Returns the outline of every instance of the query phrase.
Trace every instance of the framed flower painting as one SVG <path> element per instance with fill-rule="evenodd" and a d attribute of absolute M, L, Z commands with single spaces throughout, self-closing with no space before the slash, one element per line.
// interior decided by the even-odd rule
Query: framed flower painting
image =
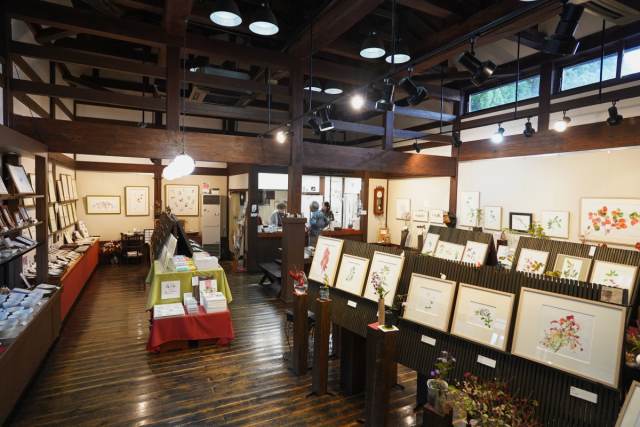
<path fill-rule="evenodd" d="M 440 209 L 432 209 L 430 212 L 431 223 L 444 224 L 444 211 Z"/>
<path fill-rule="evenodd" d="M 494 230 L 498 231 L 502 230 L 502 207 L 498 206 L 484 206 L 484 228 L 490 230 Z"/>
<path fill-rule="evenodd" d="M 361 295 L 363 286 L 366 278 L 370 259 L 353 256 L 348 254 L 343 254 L 337 279 L 334 287 L 356 295 Z"/>
<path fill-rule="evenodd" d="M 417 222 L 429 222 L 429 212 L 427 211 L 412 211 L 412 221 Z"/>
<path fill-rule="evenodd" d="M 429 253 L 432 256 L 434 256 L 435 249 L 436 249 L 439 241 L 440 235 L 433 233 L 427 233 L 423 246 L 421 253 L 425 254 Z"/>
<path fill-rule="evenodd" d="M 503 267 L 507 269 L 511 269 L 514 259 L 516 248 L 509 247 L 502 245 L 498 247 L 497 253 L 497 257 L 498 261 Z"/>
<path fill-rule="evenodd" d="M 23 194 L 31 194 L 35 193 L 30 180 L 23 166 L 21 165 L 16 165 L 6 164 L 6 166 L 12 179 L 14 185 L 15 193 L 14 195 Z"/>
<path fill-rule="evenodd" d="M 607 286 L 612 287 L 627 289 L 629 290 L 629 295 L 632 295 L 638 268 L 639 267 L 596 260 L 594 264 L 593 271 L 591 275 L 590 282 Z"/>
<path fill-rule="evenodd" d="M 479 242 L 471 241 L 467 241 L 467 244 L 465 248 L 463 257 L 462 258 L 462 262 L 472 263 L 475 267 L 478 263 L 483 266 L 487 258 L 488 250 L 488 244 Z"/>
<path fill-rule="evenodd" d="M 553 271 L 560 271 L 560 277 L 563 278 L 585 282 L 587 281 L 589 274 L 592 260 L 587 258 L 576 257 L 562 254 L 558 254 L 556 260 Z"/>
<path fill-rule="evenodd" d="M 335 280 L 335 276 L 343 245 L 345 240 L 323 237 L 318 237 L 313 260 L 310 269 L 309 278 L 318 282 L 333 286 Z"/>
<path fill-rule="evenodd" d="M 200 188 L 198 185 L 165 184 L 165 202 L 170 208 L 173 214 L 177 216 L 199 216 L 199 206 L 200 196 L 199 192 Z"/>
<path fill-rule="evenodd" d="M 461 261 L 463 255 L 465 250 L 465 246 L 451 243 L 449 242 L 440 241 L 437 246 L 434 257 L 455 261 Z"/>
<path fill-rule="evenodd" d="M 134 186 L 125 186 L 125 214 L 128 216 L 147 216 L 150 214 L 149 201 L 149 187 L 147 186 L 138 187 Z"/>
<path fill-rule="evenodd" d="M 534 274 L 543 274 L 547 265 L 549 254 L 548 252 L 539 251 L 526 248 L 523 248 L 520 253 L 516 267 L 516 271 L 526 272 Z"/>
<path fill-rule="evenodd" d="M 526 232 L 532 224 L 533 219 L 533 214 L 527 213 L 519 213 L 509 212 L 509 228 L 518 232 Z"/>
<path fill-rule="evenodd" d="M 407 221 L 411 219 L 411 199 L 396 199 L 396 219 L 403 220 Z"/>
<path fill-rule="evenodd" d="M 542 211 L 540 223 L 544 230 L 546 236 L 560 238 L 569 238 L 569 211 Z"/>
<path fill-rule="evenodd" d="M 456 288 L 456 282 L 413 273 L 411 279 L 407 299 L 407 304 L 403 318 L 446 332 L 448 331 L 454 296 Z"/>
<path fill-rule="evenodd" d="M 474 227 L 478 226 L 478 218 L 477 212 L 479 208 L 479 192 L 460 192 L 461 202 L 461 213 L 458 219 L 459 219 L 461 226 Z"/>
<path fill-rule="evenodd" d="M 386 301 L 391 302 L 395 296 L 397 286 L 403 267 L 405 257 L 401 255 L 395 255 L 376 251 L 371 262 L 371 266 L 365 287 L 364 297 L 373 301 L 378 301 L 378 294 L 375 290 L 381 286 L 386 294 Z"/>
<path fill-rule="evenodd" d="M 87 214 L 121 214 L 121 201 L 120 196 L 101 196 L 87 195 L 86 198 Z"/>
<path fill-rule="evenodd" d="M 587 300 L 524 287 L 521 291 L 515 329 L 511 352 L 516 355 L 617 389 L 618 383 L 624 333 L 626 307 Z"/>
<path fill-rule="evenodd" d="M 580 226 L 580 234 L 584 235 L 588 241 L 601 242 L 634 246 L 640 239 L 640 199 L 612 198 L 582 198 L 581 203 Z"/>

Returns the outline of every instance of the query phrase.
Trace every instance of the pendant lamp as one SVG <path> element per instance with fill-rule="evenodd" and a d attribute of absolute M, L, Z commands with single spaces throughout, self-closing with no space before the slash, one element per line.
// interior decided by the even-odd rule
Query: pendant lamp
<path fill-rule="evenodd" d="M 375 31 L 372 31 L 369 36 L 365 40 L 360 51 L 360 55 L 365 58 L 379 58 L 385 55 L 385 50 L 384 45 L 381 39 L 377 36 Z"/>
<path fill-rule="evenodd" d="M 218 0 L 215 5 L 209 18 L 216 24 L 227 27 L 234 27 L 240 25 L 242 21 L 239 10 L 234 0 Z"/>
<path fill-rule="evenodd" d="M 262 3 L 260 8 L 254 13 L 249 29 L 253 32 L 260 35 L 273 35 L 278 33 L 279 29 L 276 18 L 273 13 L 266 4 L 267 3 Z"/>

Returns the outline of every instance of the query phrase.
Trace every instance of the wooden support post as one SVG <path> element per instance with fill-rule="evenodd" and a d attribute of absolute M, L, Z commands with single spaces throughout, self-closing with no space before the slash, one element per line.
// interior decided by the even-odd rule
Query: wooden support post
<path fill-rule="evenodd" d="M 334 395 L 327 392 L 329 345 L 331 300 L 324 301 L 316 298 L 315 318 L 314 323 L 315 330 L 314 337 L 313 372 L 312 373 L 312 394 L 316 394 L 319 397 L 325 394 Z"/>
<path fill-rule="evenodd" d="M 13 108 L 14 104 L 12 91 L 11 88 L 11 82 L 14 71 L 14 67 L 11 55 L 9 50 L 9 46 L 12 36 L 12 31 L 11 18 L 4 13 L 0 17 L 0 54 L 5 60 L 5 65 L 2 67 L 3 71 L 3 76 L 5 80 L 3 92 L 3 124 L 8 127 L 11 127 L 11 118 L 13 114 Z"/>
<path fill-rule="evenodd" d="M 368 324 L 367 333 L 366 382 L 365 409 L 365 421 L 367 426 L 374 427 L 383 427 L 387 426 L 390 390 L 395 384 L 392 373 L 393 369 L 396 343 L 398 332 L 397 330 L 386 332 L 378 329 L 378 323 Z"/>
<path fill-rule="evenodd" d="M 384 134 L 382 142 L 382 150 L 393 150 L 393 144 L 394 140 L 393 136 L 394 126 L 394 112 L 384 112 L 383 118 L 384 122 Z"/>
<path fill-rule="evenodd" d="M 49 101 L 49 115 L 51 119 L 56 119 L 56 104 L 55 102 L 56 98 L 50 96 Z M 49 69 L 50 79 L 49 77 L 50 84 L 55 85 L 56 83 L 56 72 L 55 63 L 51 61 L 49 63 Z"/>
<path fill-rule="evenodd" d="M 455 172 L 455 176 L 450 177 L 450 185 L 449 208 L 449 212 L 457 212 L 457 201 L 458 179 L 458 168 L 459 148 L 452 146 L 452 155 L 456 160 Z M 460 116 L 464 110 L 464 101 L 453 103 L 454 110 L 457 114 L 457 118 L 453 124 L 454 131 L 459 131 L 461 124 Z"/>
<path fill-rule="evenodd" d="M 355 333 L 342 327 L 341 336 L 341 349 L 340 372 L 340 387 L 345 390 L 348 395 L 354 395 L 365 391 L 366 365 L 363 361 L 367 358 L 366 339 Z"/>
<path fill-rule="evenodd" d="M 154 167 L 154 207 L 153 205 L 154 213 L 154 219 L 159 219 L 161 215 L 157 211 L 156 207 L 156 203 L 160 203 L 160 212 L 164 211 L 164 206 L 162 200 L 162 172 L 163 168 L 162 165 L 162 159 L 153 159 Z"/>
<path fill-rule="evenodd" d="M 294 214 L 302 213 L 301 201 L 302 199 L 302 178 L 303 156 L 303 121 L 300 119 L 293 122 L 291 128 L 294 134 L 290 141 L 291 151 L 291 161 L 288 167 L 288 199 L 287 212 Z M 290 88 L 290 115 L 292 119 L 299 116 L 303 113 L 303 103 L 304 99 L 303 88 L 303 73 L 301 64 L 299 64 L 291 70 L 289 86 Z"/>
<path fill-rule="evenodd" d="M 427 427 L 452 427 L 453 417 L 453 412 L 451 409 L 446 415 L 442 415 L 429 408 L 426 405 L 423 409 L 423 422 L 422 426 Z"/>
<path fill-rule="evenodd" d="M 293 358 L 293 371 L 295 375 L 300 376 L 308 374 L 308 350 L 309 340 L 308 325 L 307 294 L 293 294 L 293 329 L 294 333 Z"/>
<path fill-rule="evenodd" d="M 293 300 L 294 290 L 294 280 L 288 273 L 294 270 L 294 266 L 299 270 L 304 270 L 304 264 L 305 228 L 306 218 L 282 218 L 283 229 L 282 236 L 281 294 L 281 298 L 285 303 L 289 303 Z"/>
<path fill-rule="evenodd" d="M 551 102 L 551 96 L 553 92 L 553 82 L 554 80 L 553 63 L 550 62 L 541 64 L 539 95 L 538 121 L 537 130 L 541 131 L 548 130 L 550 117 L 549 113 Z"/>
<path fill-rule="evenodd" d="M 35 190 L 38 195 L 42 195 L 45 197 L 33 199 L 36 205 L 35 214 L 35 218 L 43 223 L 36 226 L 36 241 L 48 241 L 47 202 L 47 184 L 48 166 L 47 157 L 35 155 L 35 170 L 36 186 Z M 48 266 L 48 245 L 46 244 L 36 249 L 36 253 L 35 257 L 38 268 L 36 270 L 36 284 L 47 283 L 48 275 L 48 269 L 44 267 Z"/>
<path fill-rule="evenodd" d="M 247 209 L 245 249 L 246 249 L 244 267 L 249 272 L 255 272 L 259 270 L 258 263 L 258 219 L 252 211 L 253 205 L 257 208 L 255 214 L 257 214 L 258 199 L 259 193 L 258 187 L 259 165 L 251 164 L 249 172 L 248 205 Z"/>
<path fill-rule="evenodd" d="M 368 212 L 369 201 L 370 191 L 370 172 L 365 170 L 363 180 L 363 185 L 361 197 L 362 205 L 363 210 L 367 211 L 367 215 L 360 215 L 360 228 L 362 231 L 362 243 L 368 243 L 368 221 L 369 215 L 372 215 L 372 213 Z"/>
<path fill-rule="evenodd" d="M 167 130 L 180 130 L 180 104 L 181 100 L 180 85 L 180 59 L 181 57 L 180 48 L 171 46 L 167 46 L 167 57 L 166 104 L 166 122 Z"/>
<path fill-rule="evenodd" d="M 342 327 L 335 323 L 332 323 L 332 356 L 340 358 L 341 354 L 341 337 Z"/>

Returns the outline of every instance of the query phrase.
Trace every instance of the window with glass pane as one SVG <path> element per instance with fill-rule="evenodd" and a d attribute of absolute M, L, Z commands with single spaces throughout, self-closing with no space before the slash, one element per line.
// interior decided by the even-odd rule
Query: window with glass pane
<path fill-rule="evenodd" d="M 515 102 L 516 90 L 515 82 L 510 84 L 505 85 L 492 89 L 470 95 L 469 100 L 469 112 L 477 111 Z M 528 99 L 539 96 L 540 75 L 520 81 L 518 87 L 518 99 L 519 101 Z"/>
<path fill-rule="evenodd" d="M 600 72 L 601 60 L 600 58 L 570 67 L 563 68 L 561 90 L 566 90 L 591 84 L 596 83 L 600 81 Z M 616 78 L 617 58 L 617 53 L 604 57 L 602 81 Z"/>
<path fill-rule="evenodd" d="M 622 63 L 621 76 L 625 76 L 636 73 L 640 73 L 640 47 L 637 48 L 626 50 L 623 57 Z"/>

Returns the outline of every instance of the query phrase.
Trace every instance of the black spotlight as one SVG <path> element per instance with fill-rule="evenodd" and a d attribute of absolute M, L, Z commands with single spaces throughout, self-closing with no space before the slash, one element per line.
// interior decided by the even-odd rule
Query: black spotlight
<path fill-rule="evenodd" d="M 525 129 L 523 133 L 523 135 L 527 138 L 531 138 L 534 134 L 536 132 L 531 123 L 529 117 L 528 120 L 526 124 L 525 125 Z"/>
<path fill-rule="evenodd" d="M 423 102 L 426 98 L 429 92 L 423 87 L 417 87 L 412 80 L 408 77 L 403 77 L 399 83 L 399 87 L 408 94 L 407 101 L 411 106 L 416 106 Z"/>
<path fill-rule="evenodd" d="M 394 89 L 394 85 L 390 84 L 391 83 L 386 82 L 382 90 L 382 98 L 376 102 L 376 109 L 384 111 L 390 111 L 388 112 L 394 111 L 395 105 L 393 101 Z"/>
<path fill-rule="evenodd" d="M 478 87 L 482 85 L 493 73 L 498 66 L 489 60 L 482 62 L 476 58 L 473 54 L 465 50 L 457 60 L 464 68 L 472 74 L 471 82 Z"/>
<path fill-rule="evenodd" d="M 453 139 L 454 139 L 453 145 L 455 148 L 459 148 L 461 147 L 463 143 L 459 138 L 457 135 L 453 135 Z"/>
<path fill-rule="evenodd" d="M 616 126 L 622 123 L 623 119 L 623 116 L 618 114 L 617 107 L 615 106 L 615 102 L 613 102 L 613 106 L 608 109 L 609 114 L 609 118 L 607 120 L 607 124 L 610 126 Z"/>
<path fill-rule="evenodd" d="M 579 45 L 579 41 L 574 36 L 574 35 L 585 7 L 575 4 L 565 4 L 554 34 L 546 37 L 542 42 L 540 50 L 545 53 L 561 55 L 574 55 Z"/>
<path fill-rule="evenodd" d="M 415 147 L 416 153 L 421 153 L 419 152 L 423 149 L 422 148 L 418 142 L 417 143 L 417 139 L 413 144 L 414 149 Z"/>
<path fill-rule="evenodd" d="M 330 130 L 334 128 L 334 123 L 330 120 L 329 115 L 329 108 L 328 108 L 321 111 L 322 122 L 320 126 L 321 131 L 326 131 Z"/>
<path fill-rule="evenodd" d="M 321 132 L 321 129 L 316 120 L 315 117 L 310 117 L 308 120 L 309 125 L 311 126 L 313 130 L 313 134 L 317 136 L 320 136 Z"/>

